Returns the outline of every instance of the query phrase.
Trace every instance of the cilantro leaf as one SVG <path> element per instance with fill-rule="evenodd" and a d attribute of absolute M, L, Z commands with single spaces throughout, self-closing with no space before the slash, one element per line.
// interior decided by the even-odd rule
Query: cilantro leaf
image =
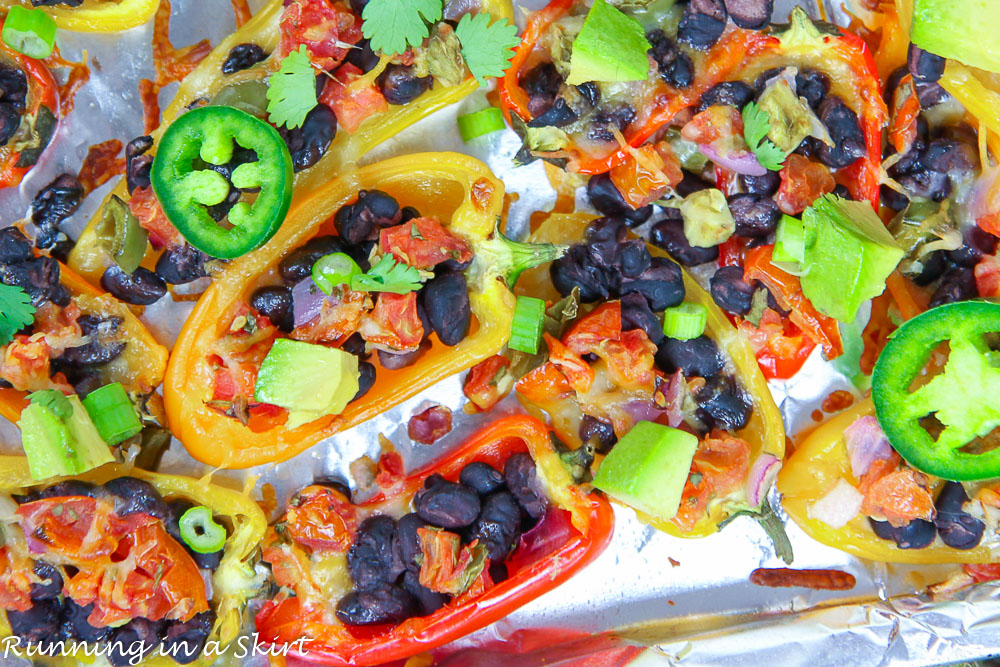
<path fill-rule="evenodd" d="M 363 10 L 362 34 L 369 39 L 372 50 L 390 56 L 402 53 L 410 46 L 420 46 L 429 33 L 427 22 L 437 22 L 442 18 L 443 0 L 370 0 Z"/>
<path fill-rule="evenodd" d="M 268 100 L 267 111 L 269 120 L 277 126 L 285 125 L 289 129 L 301 127 L 307 115 L 318 103 L 316 93 L 316 73 L 311 63 L 306 46 L 302 45 L 298 51 L 291 52 L 282 60 L 278 71 L 271 75 L 266 94 Z"/>
<path fill-rule="evenodd" d="M 487 77 L 500 77 L 510 66 L 510 60 L 513 56 L 513 50 L 520 42 L 516 27 L 505 20 L 500 19 L 492 23 L 492 16 L 485 12 L 476 15 L 466 14 L 460 21 L 455 31 L 462 46 L 462 55 L 470 71 L 482 86 L 487 86 Z"/>
<path fill-rule="evenodd" d="M 744 137 L 750 149 L 756 156 L 759 163 L 767 169 L 773 171 L 780 171 L 782 163 L 787 156 L 784 152 L 766 137 L 770 129 L 770 119 L 766 111 L 760 109 L 756 103 L 750 102 L 742 109 L 742 116 L 744 127 Z"/>
<path fill-rule="evenodd" d="M 29 394 L 28 399 L 31 404 L 38 404 L 48 409 L 57 417 L 64 420 L 69 418 L 73 412 L 73 406 L 63 393 L 55 390 L 40 390 Z"/>
<path fill-rule="evenodd" d="M 31 305 L 30 298 L 26 292 L 20 287 L 0 284 L 0 344 L 4 345 L 10 342 L 16 332 L 34 321 L 35 307 Z"/>
<path fill-rule="evenodd" d="M 352 276 L 350 286 L 353 291 L 388 292 L 399 294 L 406 294 L 421 287 L 422 279 L 419 270 L 402 262 L 397 262 L 392 255 L 386 254 L 366 273 Z"/>

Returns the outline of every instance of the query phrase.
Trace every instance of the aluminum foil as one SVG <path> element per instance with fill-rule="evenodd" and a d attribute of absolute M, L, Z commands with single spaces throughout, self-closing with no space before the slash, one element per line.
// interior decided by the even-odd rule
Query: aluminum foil
<path fill-rule="evenodd" d="M 839 568 L 857 577 L 857 587 L 847 592 L 759 588 L 747 580 L 756 567 L 783 567 L 762 529 L 748 517 L 736 519 L 722 532 L 701 540 L 676 539 L 642 524 L 630 509 L 616 506 L 616 532 L 607 551 L 561 587 L 537 599 L 497 623 L 457 642 L 456 647 L 481 647 L 531 629 L 554 628 L 614 636 L 648 648 L 633 665 L 685 664 L 752 665 L 937 664 L 1000 654 L 1000 596 L 996 587 L 982 584 L 947 601 L 932 601 L 920 591 L 954 571 L 954 567 L 905 567 L 866 562 L 816 543 L 790 522 L 785 523 L 795 553 L 794 568 Z M 136 89 L 139 79 L 153 76 L 150 52 L 151 24 L 114 36 L 60 33 L 59 46 L 69 59 L 87 58 L 92 79 L 78 92 L 75 113 L 63 120 L 48 152 L 19 188 L 0 191 L 0 227 L 26 217 L 32 197 L 61 172 L 77 173 L 88 146 L 116 137 L 125 143 L 142 132 L 141 109 Z M 257 489 L 270 484 L 282 505 L 295 491 L 320 476 L 350 479 L 349 464 L 361 456 L 379 457 L 379 434 L 393 442 L 409 468 L 421 466 L 443 455 L 484 422 L 521 408 L 509 398 L 488 415 L 465 414 L 460 376 L 455 375 L 372 420 L 320 444 L 285 463 L 244 471 L 217 471 L 214 479 L 240 485 L 247 476 L 258 476 Z M 556 198 L 539 163 L 514 169 L 512 158 L 520 143 L 512 131 L 500 132 L 463 144 L 454 117 L 486 106 L 485 93 L 480 93 L 421 122 L 373 151 L 365 161 L 422 150 L 453 150 L 484 159 L 514 196 L 507 227 L 512 236 L 524 235 L 532 212 L 550 210 Z M 770 385 L 791 433 L 813 424 L 811 414 L 832 390 L 854 388 L 816 352 L 795 379 Z M 173 43 L 179 47 L 207 37 L 215 44 L 233 29 L 232 11 L 227 0 L 174 0 L 171 28 Z M 455 429 L 432 447 L 409 442 L 404 426 L 411 415 L 436 402 L 453 409 Z M 165 301 L 145 310 L 144 319 L 162 343 L 170 346 L 191 306 Z M 164 457 L 163 469 L 199 476 L 211 471 L 192 459 L 176 441 Z M 488 650 L 476 653 L 481 664 L 559 664 L 552 644 L 529 655 L 491 660 Z M 92 193 L 65 227 L 72 237 L 79 233 L 111 185 L 107 185 Z M 17 430 L 10 423 L 0 423 L 0 437 L 7 451 L 19 451 Z M 776 1 L 776 17 L 783 20 L 792 6 L 790 0 Z M 828 6 L 826 17 L 843 21 L 845 14 Z M 173 93 L 173 85 L 160 94 L 165 104 Z M 780 512 L 780 500 L 774 491 L 770 499 Z M 802 3 L 816 17 L 814 2 Z"/>

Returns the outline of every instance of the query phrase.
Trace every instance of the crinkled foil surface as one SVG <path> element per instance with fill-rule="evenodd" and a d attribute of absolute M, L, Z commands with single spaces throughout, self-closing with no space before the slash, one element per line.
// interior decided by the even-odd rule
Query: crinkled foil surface
<path fill-rule="evenodd" d="M 630 509 L 616 507 L 616 529 L 608 550 L 564 585 L 528 604 L 505 619 L 458 642 L 471 648 L 530 629 L 549 628 L 613 634 L 649 648 L 633 665 L 820 665 L 937 664 L 981 658 L 1000 652 L 1000 596 L 996 587 L 982 584 L 945 601 L 931 601 L 923 592 L 928 584 L 943 580 L 955 567 L 905 567 L 866 562 L 814 542 L 789 521 L 786 526 L 795 553 L 794 568 L 839 568 L 857 577 L 857 587 L 847 592 L 760 588 L 748 582 L 749 573 L 759 567 L 784 567 L 763 531 L 752 519 L 740 517 L 715 536 L 697 540 L 676 539 L 641 524 Z M 78 92 L 74 114 L 62 121 L 52 146 L 18 189 L 0 190 L 0 227 L 26 217 L 32 197 L 61 172 L 77 173 L 89 146 L 115 137 L 125 142 L 142 133 L 141 108 L 136 88 L 140 79 L 153 76 L 150 24 L 115 36 L 61 32 L 58 43 L 69 59 L 87 58 L 92 79 Z M 239 472 L 221 471 L 215 474 L 238 486 L 247 475 L 259 475 L 258 488 L 269 483 L 277 490 L 279 507 L 298 489 L 320 476 L 349 477 L 348 464 L 365 454 L 378 459 L 380 433 L 394 443 L 411 469 L 436 459 L 489 419 L 520 408 L 509 398 L 488 415 L 466 415 L 460 375 L 448 379 L 380 416 L 312 448 L 286 463 Z M 454 116 L 485 106 L 485 98 L 478 94 L 425 120 L 373 151 L 365 161 L 422 150 L 454 150 L 484 159 L 515 196 L 507 229 L 513 236 L 524 235 L 531 212 L 550 209 L 555 199 L 540 163 L 514 169 L 511 158 L 520 144 L 512 132 L 495 133 L 464 145 L 458 133 Z M 813 424 L 810 415 L 833 389 L 854 389 L 815 353 L 797 378 L 770 386 L 791 433 Z M 178 47 L 207 37 L 215 44 L 233 29 L 232 10 L 227 0 L 173 0 L 171 38 Z M 409 442 L 405 426 L 410 416 L 435 402 L 453 409 L 455 429 L 432 447 Z M 159 339 L 169 347 L 190 309 L 190 304 L 161 303 L 147 309 L 143 319 Z M 476 664 L 559 664 L 552 645 L 525 656 L 493 657 L 481 651 Z M 193 460 L 176 441 L 164 457 L 163 470 L 201 476 L 210 470 Z M 107 184 L 90 195 L 65 227 L 72 236 L 78 234 L 111 186 Z M 0 438 L 8 450 L 19 451 L 18 431 L 9 423 L 1 423 Z M 776 0 L 776 19 L 786 18 L 793 0 Z M 160 96 L 165 105 L 176 87 L 170 85 Z M 845 15 L 836 8 L 827 15 L 843 23 Z M 817 17 L 815 2 L 802 3 Z"/>

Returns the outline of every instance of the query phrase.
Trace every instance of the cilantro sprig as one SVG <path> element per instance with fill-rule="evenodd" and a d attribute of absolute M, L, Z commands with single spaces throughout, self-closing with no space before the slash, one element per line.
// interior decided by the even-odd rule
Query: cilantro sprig
<path fill-rule="evenodd" d="M 66 419 L 73 415 L 73 406 L 63 393 L 55 390 L 40 390 L 29 394 L 28 399 L 31 404 L 38 404 L 48 409 L 60 419 Z"/>
<path fill-rule="evenodd" d="M 35 308 L 31 303 L 30 297 L 22 288 L 4 284 L 0 284 L 0 344 L 5 345 L 11 341 L 15 333 L 34 321 Z"/>
<path fill-rule="evenodd" d="M 742 109 L 742 118 L 744 126 L 744 137 L 748 146 L 762 166 L 771 171 L 780 171 L 786 156 L 785 152 L 766 137 L 770 129 L 770 118 L 766 111 L 760 109 L 756 103 L 750 102 Z"/>
<path fill-rule="evenodd" d="M 461 52 L 471 73 L 482 86 L 486 86 L 488 77 L 501 77 L 510 65 L 509 61 L 514 55 L 513 49 L 520 43 L 516 27 L 503 19 L 491 23 L 493 17 L 488 13 L 482 13 L 474 16 L 467 14 L 462 17 L 455 31 L 461 44 Z"/>
<path fill-rule="evenodd" d="M 420 271 L 414 267 L 398 261 L 390 254 L 386 254 L 366 273 L 352 276 L 350 286 L 352 290 L 372 292 L 389 292 L 399 294 L 406 294 L 421 288 L 422 279 Z"/>
<path fill-rule="evenodd" d="M 268 100 L 267 111 L 269 120 L 277 126 L 285 125 L 289 129 L 301 127 L 307 115 L 317 104 L 315 71 L 309 58 L 307 47 L 303 44 L 298 50 L 290 52 L 281 62 L 278 71 L 271 75 L 266 94 Z"/>

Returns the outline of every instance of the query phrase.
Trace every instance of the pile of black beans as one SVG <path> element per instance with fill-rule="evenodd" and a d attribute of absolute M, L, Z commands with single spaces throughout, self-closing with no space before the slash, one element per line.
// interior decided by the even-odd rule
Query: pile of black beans
<path fill-rule="evenodd" d="M 6 611 L 13 634 L 26 643 L 48 645 L 63 640 L 68 647 L 71 641 L 98 643 L 106 647 L 109 662 L 116 667 L 128 665 L 135 655 L 131 652 L 141 639 L 150 653 L 159 646 L 181 664 L 189 664 L 199 657 L 213 626 L 215 617 L 211 610 L 198 614 L 189 621 L 153 621 L 143 618 L 136 618 L 119 627 L 96 627 L 87 622 L 94 605 L 81 606 L 62 594 L 63 580 L 59 570 L 43 560 L 34 563 L 34 571 L 44 582 L 31 585 L 32 607 L 26 611 Z M 199 568 L 213 570 L 219 566 L 223 551 L 201 554 L 191 550 L 181 538 L 178 523 L 183 513 L 194 506 L 182 498 L 166 502 L 156 489 L 146 481 L 129 477 L 119 477 L 100 486 L 77 480 L 69 480 L 14 498 L 19 504 L 49 498 L 81 496 L 112 499 L 118 516 L 143 513 L 161 520 L 170 536 L 185 548 Z"/>
<path fill-rule="evenodd" d="M 985 526 L 983 521 L 966 512 L 962 508 L 969 498 L 962 484 L 958 482 L 948 481 L 943 486 L 935 502 L 935 516 L 933 521 L 915 519 L 900 527 L 896 527 L 887 522 L 868 519 L 876 535 L 882 539 L 894 542 L 901 549 L 924 549 L 931 545 L 938 535 L 946 546 L 961 550 L 973 549 L 979 545 L 984 534 Z"/>
<path fill-rule="evenodd" d="M 350 255 L 364 271 L 370 270 L 369 255 L 377 243 L 379 231 L 420 217 L 420 213 L 412 207 L 401 207 L 393 197 L 379 190 L 362 190 L 354 203 L 343 206 L 334 216 L 334 224 L 338 234 L 318 236 L 288 253 L 279 264 L 279 274 L 283 284 L 261 287 L 251 293 L 250 306 L 259 313 L 268 317 L 279 330 L 288 333 L 294 329 L 294 309 L 292 288 L 301 281 L 311 276 L 313 263 L 325 255 L 341 252 Z M 434 332 L 444 345 L 455 346 L 468 335 L 472 314 L 464 270 L 470 265 L 449 260 L 434 267 L 435 276 L 423 285 L 418 294 L 418 310 L 424 329 L 424 340 L 415 352 L 394 354 L 378 350 L 379 361 L 385 368 L 396 369 L 414 364 L 429 346 L 428 337 Z M 364 342 L 356 333 L 341 348 L 359 357 L 360 389 L 353 401 L 364 395 L 375 381 L 375 366 L 369 362 Z"/>
<path fill-rule="evenodd" d="M 544 515 L 549 501 L 537 490 L 535 464 L 527 453 L 517 453 L 507 459 L 502 473 L 485 462 L 473 462 L 461 469 L 458 483 L 449 481 L 437 474 L 430 475 L 413 500 L 414 511 L 396 520 L 386 515 L 374 515 L 363 522 L 348 553 L 348 566 L 354 589 L 337 603 L 336 615 L 344 624 L 357 626 L 398 623 L 408 618 L 432 614 L 448 602 L 448 595 L 429 590 L 419 582 L 421 548 L 417 530 L 423 527 L 444 529 L 460 535 L 464 545 L 476 540 L 487 549 L 490 576 L 496 584 L 508 577 L 504 561 L 518 545 L 522 532 L 534 526 Z"/>

